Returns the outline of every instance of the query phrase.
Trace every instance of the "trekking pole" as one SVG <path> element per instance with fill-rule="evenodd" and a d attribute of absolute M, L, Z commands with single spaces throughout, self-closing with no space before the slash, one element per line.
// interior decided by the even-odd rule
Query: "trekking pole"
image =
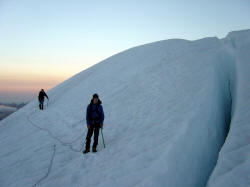
<path fill-rule="evenodd" d="M 104 147 L 105 149 L 104 135 L 103 137 L 102 127 L 101 130 L 102 138 Z"/>

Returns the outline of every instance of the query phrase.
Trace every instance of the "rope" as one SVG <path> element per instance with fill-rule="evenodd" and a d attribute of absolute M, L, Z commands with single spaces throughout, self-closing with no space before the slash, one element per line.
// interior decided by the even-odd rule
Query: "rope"
<path fill-rule="evenodd" d="M 50 173 L 52 168 L 53 162 L 55 156 L 56 150 L 56 145 L 53 145 L 53 151 L 52 158 L 51 156 L 50 162 L 47 173 L 34 184 L 33 187 L 35 187 L 36 186 L 48 177 Z"/>
<path fill-rule="evenodd" d="M 62 146 L 66 146 L 70 148 L 73 152 L 81 152 L 83 147 L 83 144 L 85 144 L 85 141 L 81 143 L 80 149 L 75 149 L 72 144 L 77 141 L 81 138 L 83 137 L 84 133 L 83 133 L 78 137 L 74 140 L 70 142 L 65 142 L 61 140 L 61 139 L 54 135 L 53 134 L 49 129 L 40 127 L 40 126 L 33 122 L 30 118 L 36 111 L 37 110 L 35 110 L 28 115 L 27 114 L 27 119 L 31 125 L 38 129 L 42 131 L 44 131 L 52 138 L 58 141 Z M 53 153 L 51 158 L 50 161 L 49 167 L 47 173 L 32 186 L 34 187 L 38 185 L 49 176 L 50 173 L 52 168 L 55 155 L 56 151 L 56 146 L 54 143 L 53 148 Z M 80 121 L 73 124 L 76 124 L 82 122 L 83 120 Z"/>
<path fill-rule="evenodd" d="M 73 152 L 81 152 L 82 150 L 83 145 L 85 142 L 85 141 L 81 143 L 81 145 L 80 149 L 77 149 L 73 148 L 72 144 L 79 140 L 79 139 L 83 137 L 84 133 L 83 133 L 80 135 L 74 140 L 70 142 L 65 142 L 63 141 L 59 138 L 54 135 L 53 134 L 51 131 L 46 128 L 43 128 L 34 123 L 30 118 L 33 113 L 35 113 L 35 109 L 34 111 L 30 113 L 31 114 L 27 116 L 27 120 L 29 121 L 31 125 L 39 129 L 39 130 L 47 132 L 50 137 L 58 141 L 59 143 L 60 141 L 60 144 L 64 146 L 68 146 Z M 79 121 L 74 124 L 82 122 L 83 120 Z"/>

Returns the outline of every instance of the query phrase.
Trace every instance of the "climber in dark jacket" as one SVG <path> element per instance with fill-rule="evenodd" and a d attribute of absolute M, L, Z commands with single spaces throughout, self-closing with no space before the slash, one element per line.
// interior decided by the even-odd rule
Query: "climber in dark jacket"
<path fill-rule="evenodd" d="M 45 97 L 49 100 L 48 96 L 47 95 L 44 90 L 45 89 L 41 89 L 41 92 L 40 90 L 38 98 L 39 102 L 39 106 L 40 110 L 43 110 L 44 97 Z"/>
<path fill-rule="evenodd" d="M 99 129 L 103 127 L 104 118 L 104 114 L 101 100 L 99 98 L 98 94 L 94 94 L 90 104 L 88 105 L 86 115 L 86 119 L 88 131 L 86 139 L 86 147 L 83 153 L 88 153 L 90 150 L 91 137 L 92 137 L 94 131 L 94 141 L 92 149 L 93 152 L 97 152 L 96 148 L 97 148 L 98 143 Z"/>

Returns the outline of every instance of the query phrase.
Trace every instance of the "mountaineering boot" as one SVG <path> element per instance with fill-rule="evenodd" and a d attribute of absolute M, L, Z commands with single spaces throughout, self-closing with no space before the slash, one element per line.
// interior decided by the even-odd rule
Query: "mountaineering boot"
<path fill-rule="evenodd" d="M 85 154 L 91 151 L 89 149 L 85 149 L 83 152 L 83 154 Z"/>
<path fill-rule="evenodd" d="M 93 147 L 92 150 L 92 152 L 97 152 L 96 147 Z"/>

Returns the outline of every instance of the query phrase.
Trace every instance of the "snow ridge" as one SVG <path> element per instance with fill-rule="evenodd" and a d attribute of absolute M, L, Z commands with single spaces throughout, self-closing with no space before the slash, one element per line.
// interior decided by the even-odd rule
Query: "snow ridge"
<path fill-rule="evenodd" d="M 157 42 L 133 48 L 117 54 L 78 74 L 49 91 L 50 102 L 43 112 L 37 109 L 37 101 L 33 101 L 17 112 L 0 122 L 1 129 L 0 134 L 0 185 L 9 187 L 38 185 L 46 186 L 114 186 L 125 187 L 129 186 L 146 187 L 155 186 L 196 187 L 207 186 L 211 187 L 224 186 L 248 186 L 249 160 L 249 111 L 250 101 L 249 97 L 250 63 L 250 30 L 230 33 L 225 39 L 219 39 L 214 37 L 193 41 L 175 39 Z M 83 157 L 81 153 L 86 133 L 85 112 L 92 94 L 96 92 L 101 96 L 106 117 L 103 131 L 107 148 L 103 149 L 102 145 L 98 145 L 98 154 L 91 153 Z M 51 145 L 55 146 L 51 156 Z"/>

